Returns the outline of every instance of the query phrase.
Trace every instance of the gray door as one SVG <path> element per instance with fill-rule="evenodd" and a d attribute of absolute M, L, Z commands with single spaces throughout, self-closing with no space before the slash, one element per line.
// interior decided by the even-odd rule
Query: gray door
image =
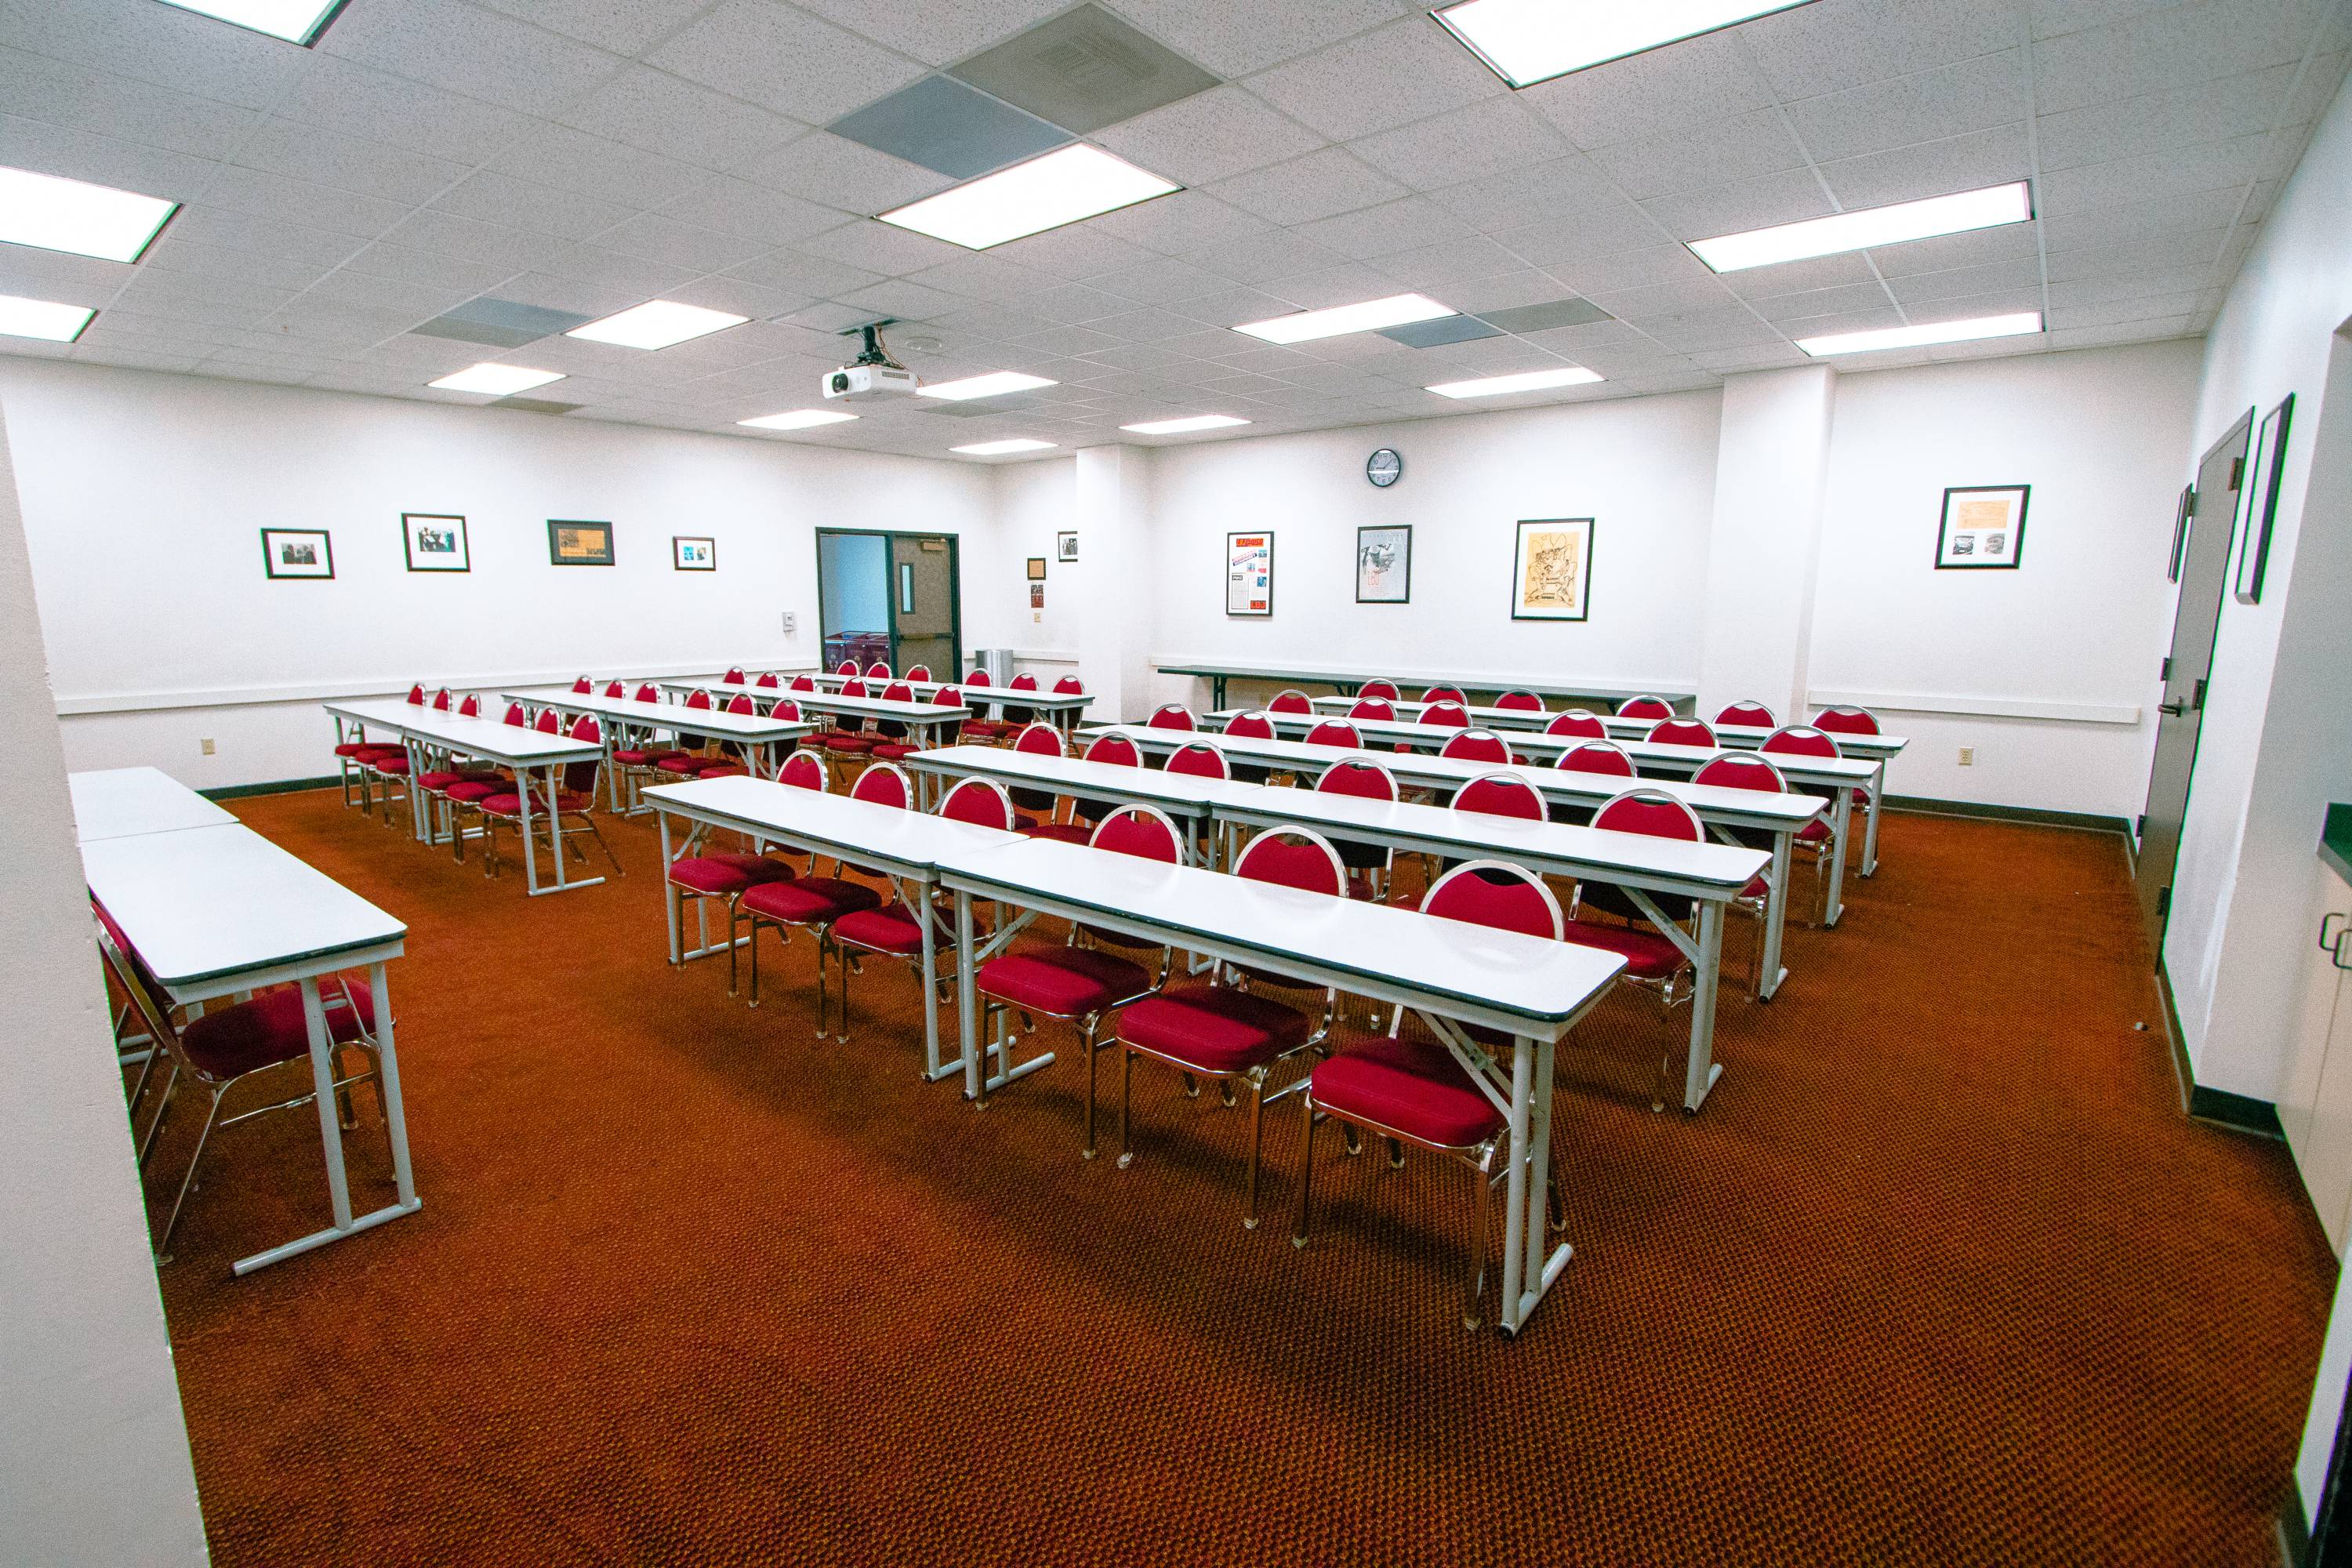
<path fill-rule="evenodd" d="M 890 537 L 892 592 L 892 626 L 895 646 L 894 668 L 901 673 L 917 665 L 926 666 L 939 680 L 961 679 L 960 615 L 955 539 L 949 536 L 895 534 Z"/>
<path fill-rule="evenodd" d="M 2203 457 L 2195 483 L 2172 642 L 2165 668 L 2165 684 L 2137 866 L 2137 884 L 2152 949 L 2160 955 L 2223 598 L 2252 418 L 2251 410 Z"/>

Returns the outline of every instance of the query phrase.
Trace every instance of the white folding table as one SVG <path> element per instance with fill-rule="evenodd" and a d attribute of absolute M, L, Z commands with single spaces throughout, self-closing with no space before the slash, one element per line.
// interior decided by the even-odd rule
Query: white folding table
<path fill-rule="evenodd" d="M 932 731 L 950 723 L 961 723 L 972 716 L 967 706 L 887 700 L 877 698 L 857 698 L 821 691 L 783 691 L 780 696 L 796 701 L 804 712 L 818 712 L 897 722 L 914 731 Z M 733 691 L 736 688 L 714 688 L 688 682 L 665 681 L 658 683 L 664 690 L 683 695 L 695 689 Z"/>
<path fill-rule="evenodd" d="M 157 769 L 141 766 L 71 773 L 68 775 L 79 842 L 229 825 L 236 821 L 232 814 Z"/>
<path fill-rule="evenodd" d="M 875 678 L 856 677 L 868 687 L 906 684 L 922 700 L 932 700 L 942 685 L 953 690 L 971 707 L 981 709 L 1018 707 L 1045 715 L 1059 727 L 1068 729 L 1093 699 L 1091 693 L 1041 690 L 1016 690 L 1008 687 L 966 685 L 955 682 L 883 680 Z M 833 674 L 820 674 L 812 678 L 823 690 L 836 691 L 852 678 Z"/>
<path fill-rule="evenodd" d="M 919 752 L 902 764 L 919 780 L 963 777 L 988 778 L 1010 787 L 1045 790 L 1060 795 L 1156 806 L 1187 830 L 1205 831 L 1212 820 L 1218 782 L 1158 770 L 1018 752 L 1000 747 L 960 745 Z"/>
<path fill-rule="evenodd" d="M 1351 697 L 1370 680 L 1386 679 L 1403 686 L 1451 686 L 1466 692 L 1519 690 L 1543 697 L 1568 699 L 1588 697 L 1617 701 L 1641 695 L 1655 695 L 1680 705 L 1693 698 L 1693 692 L 1656 688 L 1638 689 L 1535 680 L 1514 677 L 1462 677 L 1418 672 L 1351 671 L 1294 666 L 1155 661 L 1153 667 L 1159 673 L 1202 678 L 1212 681 L 1213 709 L 1225 708 L 1228 681 L 1247 680 L 1286 685 L 1328 685 Z"/>
<path fill-rule="evenodd" d="M 608 802 L 614 812 L 624 811 L 625 804 L 614 756 L 624 725 L 638 731 L 655 731 L 716 737 L 739 745 L 753 771 L 775 777 L 791 742 L 816 732 L 814 724 L 711 710 L 688 709 L 677 702 L 639 701 L 632 697 L 614 698 L 562 688 L 536 688 L 499 692 L 500 698 L 533 708 L 552 708 L 562 714 L 592 713 L 601 721 Z M 760 695 L 763 708 L 786 696 Z"/>

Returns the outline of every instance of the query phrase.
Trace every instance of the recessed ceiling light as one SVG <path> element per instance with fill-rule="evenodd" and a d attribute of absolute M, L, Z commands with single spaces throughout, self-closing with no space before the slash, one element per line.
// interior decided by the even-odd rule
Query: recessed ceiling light
<path fill-rule="evenodd" d="M 310 45 L 345 0 L 163 0 L 164 4 L 213 17 L 299 45 Z"/>
<path fill-rule="evenodd" d="M 776 430 L 794 430 L 856 420 L 857 416 L 822 409 L 803 409 L 738 421 L 740 426 L 756 428 Z"/>
<path fill-rule="evenodd" d="M 1120 427 L 1126 431 L 1153 435 L 1170 435 L 1248 425 L 1250 420 L 1225 415 L 1204 415 L 1127 425 Z"/>
<path fill-rule="evenodd" d="M 1429 385 L 1424 390 L 1452 398 L 1471 398 L 1602 382 L 1602 376 L 1584 367 L 1566 366 L 1554 369 Z"/>
<path fill-rule="evenodd" d="M 708 335 L 747 321 L 747 317 L 658 299 L 571 330 L 563 335 L 583 340 L 645 350 L 656 350 Z"/>
<path fill-rule="evenodd" d="M 427 384 L 430 388 L 497 396 L 509 395 L 565 378 L 563 374 L 485 362 Z"/>
<path fill-rule="evenodd" d="M 961 401 L 989 397 L 1057 384 L 1054 380 L 1019 373 L 998 372 L 942 383 L 923 384 L 918 389 L 920 395 L 954 401 Z"/>
<path fill-rule="evenodd" d="M 123 190 L 0 166 L 0 242 L 48 249 L 121 262 L 135 262 L 178 206 L 177 203 Z"/>
<path fill-rule="evenodd" d="M 73 342 L 95 314 L 94 309 L 0 295 L 0 334 L 59 342 Z"/>
<path fill-rule="evenodd" d="M 881 221 L 978 250 L 1060 226 L 1181 190 L 1180 186 L 1087 144 L 1077 142 L 879 216 Z"/>
<path fill-rule="evenodd" d="M 1275 343 L 1291 343 L 1448 317 L 1459 312 L 1419 294 L 1403 294 L 1356 304 L 1299 312 L 1238 326 L 1233 330 Z"/>
<path fill-rule="evenodd" d="M 1811 3 L 1807 0 L 1465 0 L 1433 10 L 1431 15 L 1510 86 L 1520 88 Z"/>
<path fill-rule="evenodd" d="M 2036 333 L 2043 330 L 2041 313 L 2029 311 L 2017 313 L 1800 339 L 1795 345 L 1815 357 L 1901 348 L 1925 346 Z"/>
<path fill-rule="evenodd" d="M 955 452 L 972 456 L 994 456 L 1054 448 L 1056 443 L 1029 438 L 1013 438 L 956 447 L 950 449 Z"/>
<path fill-rule="evenodd" d="M 1688 248 L 1715 271 L 1721 273 L 2030 221 L 2033 216 L 2029 183 L 2021 182 L 1812 219 L 1688 243 Z"/>

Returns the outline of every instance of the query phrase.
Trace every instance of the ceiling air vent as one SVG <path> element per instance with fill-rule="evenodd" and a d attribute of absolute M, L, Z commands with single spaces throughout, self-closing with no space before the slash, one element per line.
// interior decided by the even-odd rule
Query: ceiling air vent
<path fill-rule="evenodd" d="M 1076 134 L 1084 135 L 1214 87 L 1219 79 L 1091 2 L 1035 26 L 953 68 L 949 74 Z"/>

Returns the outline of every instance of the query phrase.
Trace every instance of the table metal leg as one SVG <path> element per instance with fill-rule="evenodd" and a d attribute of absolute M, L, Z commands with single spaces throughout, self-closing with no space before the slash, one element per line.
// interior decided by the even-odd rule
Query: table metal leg
<path fill-rule="evenodd" d="M 1525 1264 L 1528 1218 L 1528 1134 L 1532 1098 L 1532 1054 L 1522 1039 L 1513 1053 L 1511 1100 L 1508 1124 L 1508 1150 L 1503 1263 L 1497 1293 L 1497 1326 L 1507 1334 L 1516 1335 L 1524 1317 L 1521 1284 Z"/>
<path fill-rule="evenodd" d="M 562 814 L 560 804 L 561 781 L 558 768 L 551 764 L 545 771 L 549 790 L 547 798 L 551 855 L 555 864 L 555 881 L 557 889 L 562 890 L 567 884 L 567 871 L 562 841 Z"/>
<path fill-rule="evenodd" d="M 1882 805 L 1886 772 L 1886 764 L 1883 760 L 1875 769 L 1867 788 L 1868 800 L 1864 850 L 1861 872 L 1864 877 L 1874 876 L 1878 864 L 1877 847 Z"/>
<path fill-rule="evenodd" d="M 1686 1111 L 1696 1111 L 1723 1070 L 1712 1061 L 1711 1052 L 1720 975 L 1725 903 L 1709 900 L 1699 905 L 1699 956 L 1694 966 L 1695 986 L 1684 1105 Z"/>
<path fill-rule="evenodd" d="M 926 1080 L 935 1082 L 960 1070 L 961 1063 L 942 1065 L 940 1052 L 935 919 L 933 912 L 935 885 L 927 879 L 918 880 L 918 913 L 922 933 L 921 963 L 926 1042 Z"/>
<path fill-rule="evenodd" d="M 682 963 L 682 936 L 678 897 L 669 882 L 668 874 L 672 860 L 670 824 L 671 818 L 669 812 L 656 810 L 664 875 L 664 894 L 668 942 L 669 961 L 675 966 Z"/>
<path fill-rule="evenodd" d="M 970 893 L 960 889 L 954 895 L 957 943 L 957 977 L 959 1026 L 967 1098 L 980 1104 L 986 1104 L 985 1075 L 978 1041 L 972 907 Z"/>
<path fill-rule="evenodd" d="M 1824 927 L 1834 926 L 1843 912 L 1843 886 L 1848 856 L 1850 830 L 1852 826 L 1852 790 L 1850 786 L 1839 786 L 1834 790 L 1832 807 L 1832 840 L 1829 882 L 1825 900 Z"/>
<path fill-rule="evenodd" d="M 1781 960 L 1787 913 L 1790 901 L 1790 874 L 1792 864 L 1793 831 L 1775 832 L 1759 972 L 1761 976 L 1760 999 L 1770 1000 L 1788 975 Z"/>
<path fill-rule="evenodd" d="M 1514 1042 L 1517 1053 L 1535 1052 L 1533 1097 L 1529 1110 L 1528 1142 L 1530 1161 L 1528 1210 L 1526 1218 L 1526 1276 L 1523 1284 L 1507 1279 L 1507 1287 L 1519 1289 L 1518 1320 L 1523 1325 L 1573 1256 L 1573 1247 L 1565 1242 L 1548 1249 L 1548 1205 L 1555 1042 L 1520 1037 Z"/>

